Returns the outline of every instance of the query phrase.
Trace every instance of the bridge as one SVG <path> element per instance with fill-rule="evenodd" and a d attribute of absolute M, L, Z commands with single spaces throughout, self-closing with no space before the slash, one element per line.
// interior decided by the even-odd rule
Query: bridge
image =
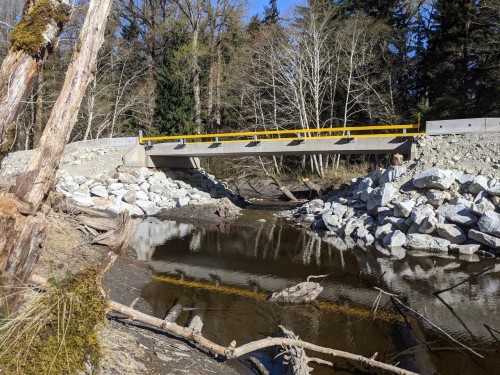
<path fill-rule="evenodd" d="M 395 125 L 359 126 L 311 129 L 274 130 L 262 131 L 166 136 L 145 137 L 140 133 L 139 138 L 140 144 L 133 148 L 124 158 L 124 165 L 129 166 L 162 167 L 195 168 L 199 166 L 199 157 L 210 157 L 223 156 L 227 157 L 248 156 L 268 156 L 291 155 L 324 154 L 377 154 L 398 153 L 411 155 L 412 137 L 425 134 L 420 129 L 420 120 L 418 124 Z"/>

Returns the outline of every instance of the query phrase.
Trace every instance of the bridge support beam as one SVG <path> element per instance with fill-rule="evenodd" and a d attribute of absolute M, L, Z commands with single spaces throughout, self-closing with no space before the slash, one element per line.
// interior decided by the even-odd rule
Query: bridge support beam
<path fill-rule="evenodd" d="M 123 158 L 123 162 L 124 166 L 133 167 L 163 168 L 192 169 L 200 169 L 200 162 L 198 157 L 191 157 L 157 156 L 151 156 L 147 155 L 145 146 L 137 145 L 132 148 Z"/>

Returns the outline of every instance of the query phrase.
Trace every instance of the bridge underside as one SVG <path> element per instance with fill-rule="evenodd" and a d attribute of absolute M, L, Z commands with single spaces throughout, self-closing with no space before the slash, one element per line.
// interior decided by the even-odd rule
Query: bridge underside
<path fill-rule="evenodd" d="M 324 139 L 300 141 L 296 140 L 290 141 L 268 140 L 260 141 L 212 143 L 162 143 L 151 146 L 137 146 L 124 157 L 124 164 L 130 166 L 197 168 L 197 157 L 222 157 L 255 156 L 322 154 L 379 154 L 398 153 L 411 155 L 412 138 L 394 137 L 371 137 L 369 138 L 339 139 Z"/>

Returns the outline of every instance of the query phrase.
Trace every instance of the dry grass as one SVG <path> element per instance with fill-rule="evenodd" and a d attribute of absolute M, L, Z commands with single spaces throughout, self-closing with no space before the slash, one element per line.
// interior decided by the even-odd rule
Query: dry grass
<path fill-rule="evenodd" d="M 51 287 L 44 293 L 30 293 L 24 306 L 14 317 L 5 318 L 0 321 L 0 374 L 26 375 L 37 374 L 76 374 L 85 368 L 86 363 L 97 365 L 101 356 L 101 350 L 97 334 L 97 328 L 104 320 L 107 303 L 98 290 L 96 282 L 97 271 L 93 269 L 69 277 L 63 281 L 51 280 Z"/>

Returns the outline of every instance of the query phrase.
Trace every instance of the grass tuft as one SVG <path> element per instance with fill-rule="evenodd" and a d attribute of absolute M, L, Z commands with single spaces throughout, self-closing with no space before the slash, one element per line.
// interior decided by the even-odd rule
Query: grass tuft
<path fill-rule="evenodd" d="M 24 375 L 39 374 L 75 374 L 84 370 L 87 362 L 96 367 L 102 354 L 97 333 L 98 326 L 104 321 L 107 302 L 102 296 L 96 284 L 97 269 L 91 269 L 81 273 L 68 276 L 62 283 L 51 279 L 50 286 L 46 292 L 32 296 L 21 310 L 13 318 L 5 318 L 0 321 L 0 371 L 1 375 L 14 374 Z"/>

